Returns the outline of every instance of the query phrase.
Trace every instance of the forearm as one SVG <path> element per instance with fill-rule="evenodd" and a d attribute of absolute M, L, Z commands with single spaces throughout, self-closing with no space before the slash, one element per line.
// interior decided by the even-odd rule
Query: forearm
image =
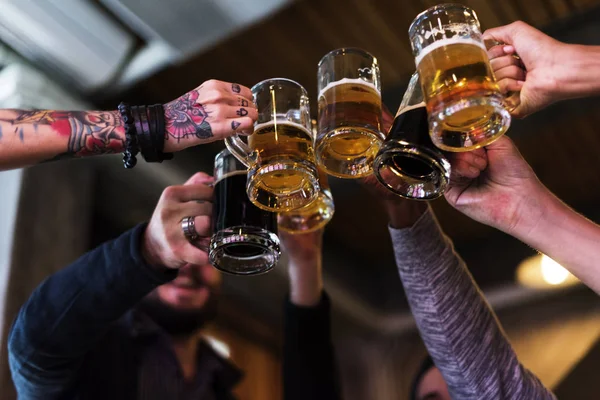
<path fill-rule="evenodd" d="M 558 64 L 559 65 L 556 77 L 558 86 L 557 90 L 561 93 L 561 97 L 566 99 L 593 96 L 600 94 L 600 46 L 574 45 L 567 45 L 560 54 L 561 59 Z"/>
<path fill-rule="evenodd" d="M 524 217 L 520 226 L 510 233 L 525 243 L 552 258 L 566 268 L 597 293 L 600 293 L 600 266 L 597 261 L 600 256 L 600 227 L 572 209 L 548 191 L 544 191 L 543 211 L 541 218 L 536 218 L 535 222 L 528 221 Z M 532 211 L 527 215 L 539 215 Z"/>
<path fill-rule="evenodd" d="M 422 337 L 433 359 L 445 378 L 453 398 L 469 399 L 522 398 L 548 399 L 553 397 L 536 378 L 519 363 L 516 356 L 493 313 L 463 262 L 454 252 L 451 242 L 443 235 L 432 214 L 428 212 L 411 228 L 399 230 L 390 229 L 400 276 L 413 314 Z"/>
<path fill-rule="evenodd" d="M 0 110 L 0 170 L 4 170 L 23 167 L 57 159 L 82 157 L 100 154 L 106 154 L 122 152 L 125 144 L 125 136 L 123 122 L 117 111 L 64 111 L 42 110 L 31 111 L 19 110 Z"/>
<path fill-rule="evenodd" d="M 139 252 L 140 237 L 145 227 L 140 226 L 115 240 L 108 242 L 85 255 L 68 267 L 51 276 L 37 288 L 21 310 L 12 328 L 9 339 L 9 353 L 12 373 L 18 383 L 19 393 L 26 393 L 54 388 L 62 388 L 76 373 L 78 367 L 87 353 L 114 322 L 158 285 L 174 278 L 176 271 L 160 273 L 146 265 Z"/>
<path fill-rule="evenodd" d="M 317 257 L 317 259 L 311 262 L 311 265 L 302 265 L 302 262 L 290 260 L 289 267 L 290 289 L 290 300 L 295 306 L 308 307 L 315 306 L 321 299 L 323 290 L 321 257 Z"/>

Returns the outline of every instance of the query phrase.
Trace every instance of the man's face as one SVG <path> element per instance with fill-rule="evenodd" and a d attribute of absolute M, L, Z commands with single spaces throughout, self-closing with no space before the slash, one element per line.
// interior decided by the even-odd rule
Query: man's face
<path fill-rule="evenodd" d="M 161 302 L 175 309 L 188 311 L 193 310 L 202 310 L 212 299 L 209 297 L 218 295 L 221 282 L 221 274 L 211 265 L 196 266 L 189 264 L 180 269 L 178 277 L 172 281 L 157 288 L 156 293 Z"/>
<path fill-rule="evenodd" d="M 181 336 L 192 335 L 207 322 L 213 319 L 216 315 L 218 295 L 221 282 L 221 274 L 211 265 L 195 266 L 187 264 L 179 272 L 178 277 L 171 282 L 160 286 L 152 292 L 140 303 L 138 307 L 168 333 L 175 336 Z"/>
<path fill-rule="evenodd" d="M 451 400 L 451 398 L 445 381 L 441 373 L 436 367 L 432 367 L 422 377 L 417 389 L 417 400 Z"/>

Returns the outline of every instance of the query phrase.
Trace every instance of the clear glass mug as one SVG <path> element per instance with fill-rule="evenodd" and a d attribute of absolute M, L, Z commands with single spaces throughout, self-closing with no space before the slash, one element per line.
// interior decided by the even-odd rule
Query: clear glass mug
<path fill-rule="evenodd" d="M 466 6 L 455 4 L 443 4 L 431 8 L 418 15 L 409 27 L 409 36 L 429 115 L 430 133 L 434 144 L 443 150 L 456 152 L 473 150 L 490 144 L 503 135 L 510 126 L 511 118 L 490 65 L 479 22 L 474 11 Z"/>
<path fill-rule="evenodd" d="M 311 232 L 319 229 L 325 226 L 333 217 L 335 210 L 333 198 L 328 182 L 328 178 L 326 172 L 318 166 L 320 191 L 316 199 L 311 203 L 299 209 L 279 214 L 278 219 L 278 228 L 283 231 L 294 234 Z M 317 130 L 317 123 L 313 119 L 313 131 Z"/>
<path fill-rule="evenodd" d="M 236 159 L 226 148 L 215 157 L 214 174 L 215 181 L 212 222 L 213 230 L 209 248 L 209 259 L 212 265 L 224 272 L 239 275 L 254 275 L 266 272 L 273 268 L 277 263 L 280 257 L 280 243 L 277 233 L 277 215 L 259 208 L 250 202 L 246 194 L 247 168 Z"/>
<path fill-rule="evenodd" d="M 322 58 L 318 65 L 318 132 L 315 144 L 317 162 L 328 174 L 341 178 L 360 178 L 372 174 L 372 163 L 385 137 L 382 131 L 381 88 L 379 66 L 376 58 L 362 49 L 344 48 L 330 52 Z"/>
<path fill-rule="evenodd" d="M 410 81 L 391 128 L 385 141 L 374 163 L 374 171 L 377 178 L 388 190 L 402 197 L 417 200 L 432 200 L 442 196 L 449 182 L 451 169 L 449 161 L 433 143 L 429 133 L 428 115 L 424 101 L 418 73 L 414 73 Z"/>
<path fill-rule="evenodd" d="M 254 128 L 254 133 L 247 137 L 247 144 L 237 134 L 225 140 L 226 146 L 237 159 L 248 167 L 247 195 L 256 206 L 265 210 L 275 212 L 285 212 L 304 207 L 315 199 L 320 191 L 314 153 L 308 94 L 300 84 L 288 79 L 278 78 L 263 81 L 257 84 L 251 89 L 254 96 L 254 101 L 258 108 L 258 118 Z"/>

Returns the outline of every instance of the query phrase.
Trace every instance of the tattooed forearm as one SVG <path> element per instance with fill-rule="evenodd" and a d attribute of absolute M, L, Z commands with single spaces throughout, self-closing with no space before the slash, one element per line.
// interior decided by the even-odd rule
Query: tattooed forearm
<path fill-rule="evenodd" d="M 213 135 L 210 124 L 207 120 L 209 113 L 202 104 L 197 103 L 199 95 L 198 91 L 194 90 L 165 105 L 164 107 L 166 120 L 166 140 L 173 139 L 179 143 L 182 139 L 194 138 L 203 139 L 210 139 Z"/>
<path fill-rule="evenodd" d="M 124 129 L 122 120 L 118 112 L 91 112 L 73 111 L 69 112 L 42 110 L 27 111 L 21 110 L 13 110 L 13 118 L 0 117 L 0 122 L 8 123 L 13 127 L 14 132 L 22 143 L 27 143 L 30 135 L 40 136 L 41 127 L 46 126 L 59 136 L 68 138 L 68 143 L 64 153 L 57 156 L 61 158 L 72 157 L 82 157 L 91 155 L 122 152 L 124 145 Z"/>

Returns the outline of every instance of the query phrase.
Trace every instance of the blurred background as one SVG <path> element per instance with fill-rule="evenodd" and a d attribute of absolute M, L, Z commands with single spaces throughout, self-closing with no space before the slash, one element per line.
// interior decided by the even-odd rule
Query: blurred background
<path fill-rule="evenodd" d="M 361 47 L 375 55 L 380 61 L 384 103 L 392 110 L 397 109 L 414 66 L 406 31 L 411 21 L 421 11 L 437 3 L 429 0 L 108 0 L 0 0 L 0 108 L 114 109 L 122 99 L 133 104 L 165 103 L 212 78 L 251 86 L 264 78 L 288 77 L 307 87 L 316 113 L 316 64 L 330 50 L 345 46 Z M 173 161 L 155 165 L 141 163 L 133 170 L 124 170 L 119 156 L 54 163 L 23 170 L 0 173 L 0 399 L 15 399 L 6 360 L 6 333 L 18 309 L 39 282 L 100 243 L 149 218 L 161 191 L 169 185 L 182 183 L 196 171 L 212 171 L 213 157 L 224 145 L 217 143 L 178 153 Z M 407 399 L 411 379 L 425 352 L 417 333 L 396 270 L 384 212 L 355 181 L 330 180 L 337 213 L 325 232 L 325 286 L 333 302 L 335 343 L 345 399 Z M 449 207 L 443 199 L 432 203 L 438 218 L 497 313 L 522 362 L 562 399 L 597 399 L 600 383 L 591 372 L 600 367 L 600 300 L 556 265 L 515 239 L 467 219 Z M 593 220 L 600 222 L 600 175 L 597 168 L 600 149 L 600 98 L 563 102 L 522 121 L 515 121 L 509 132 L 542 181 L 564 201 Z M 225 277 L 221 314 L 209 333 L 223 350 L 247 375 L 237 391 L 241 399 L 281 399 L 280 362 L 283 300 L 287 290 L 285 257 L 272 273 L 258 277 Z M 460 0 L 477 12 L 484 29 L 523 19 L 563 42 L 600 45 L 600 0 Z"/>

